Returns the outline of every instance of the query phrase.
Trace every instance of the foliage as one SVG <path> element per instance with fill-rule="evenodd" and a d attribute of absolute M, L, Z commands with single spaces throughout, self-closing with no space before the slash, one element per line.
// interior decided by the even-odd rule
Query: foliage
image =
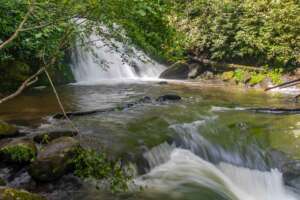
<path fill-rule="evenodd" d="M 74 166 L 74 174 L 82 178 L 94 178 L 98 180 L 104 179 L 108 181 L 110 185 L 110 190 L 113 192 L 118 192 L 127 190 L 128 186 L 126 185 L 131 178 L 131 176 L 126 173 L 121 167 L 119 162 L 113 162 L 108 160 L 105 154 L 99 153 L 93 150 L 89 149 L 83 149 L 79 148 L 77 151 L 77 154 L 72 163 Z"/>
<path fill-rule="evenodd" d="M 234 79 L 238 82 L 240 83 L 245 81 L 246 73 L 246 71 L 241 69 L 238 69 L 234 71 Z"/>
<path fill-rule="evenodd" d="M 234 78 L 234 72 L 233 71 L 230 71 L 222 73 L 221 78 L 222 80 L 227 81 L 228 81 Z"/>
<path fill-rule="evenodd" d="M 252 70 L 238 69 L 234 70 L 236 71 L 232 71 L 224 72 L 221 77 L 221 79 L 226 81 L 230 80 L 234 80 L 238 83 L 248 83 L 251 85 L 255 85 L 262 82 L 264 80 L 268 78 L 271 80 L 274 85 L 281 84 L 282 82 L 283 69 L 279 68 L 279 69 L 268 70 L 267 67 L 265 70 L 257 72 Z"/>
<path fill-rule="evenodd" d="M 262 73 L 254 72 L 252 73 L 251 74 L 251 78 L 249 82 L 250 85 L 255 85 L 263 81 L 266 77 L 266 75 Z"/>
<path fill-rule="evenodd" d="M 280 66 L 286 69 L 299 66 L 300 60 L 300 4 L 299 0 L 281 0 L 277 1 L 261 0 L 228 0 L 224 1 L 216 0 L 199 0 L 183 1 L 177 0 L 178 14 L 177 20 L 173 22 L 181 31 L 186 33 L 191 40 L 187 48 L 191 49 L 192 53 L 202 57 L 205 56 L 212 60 L 251 64 L 259 66 L 266 64 L 270 66 Z"/>
<path fill-rule="evenodd" d="M 27 145 L 18 144 L 20 145 L 17 145 L 5 147 L 1 149 L 1 153 L 10 157 L 10 161 L 11 160 L 15 162 L 27 162 L 33 160 L 35 157 L 35 153 L 31 148 L 26 146 Z"/>

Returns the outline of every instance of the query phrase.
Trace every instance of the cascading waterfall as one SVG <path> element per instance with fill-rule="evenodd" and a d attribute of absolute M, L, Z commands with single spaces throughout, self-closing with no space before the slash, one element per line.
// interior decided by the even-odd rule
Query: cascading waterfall
<path fill-rule="evenodd" d="M 237 153 L 226 151 L 220 147 L 212 144 L 202 136 L 195 130 L 213 118 L 209 118 L 205 120 L 200 120 L 192 123 L 180 124 L 169 126 L 178 134 L 177 139 L 174 144 L 170 145 L 166 143 L 160 145 L 145 153 L 144 156 L 152 169 L 148 173 L 136 179 L 136 184 L 171 194 L 172 192 L 176 193 L 180 187 L 187 184 L 206 188 L 221 196 L 225 199 L 232 200 L 294 200 L 299 199 L 295 194 L 287 189 L 284 185 L 282 175 L 277 169 L 272 169 L 261 171 L 254 169 L 243 167 L 249 165 L 249 159 L 243 158 Z M 254 155 L 259 155 L 255 150 Z M 262 161 L 260 157 L 258 160 Z"/>
<path fill-rule="evenodd" d="M 91 83 L 100 82 L 105 83 L 110 82 L 132 80 L 150 80 L 157 79 L 162 71 L 166 68 L 164 66 L 158 63 L 153 60 L 141 51 L 124 43 L 119 42 L 113 39 L 108 39 L 103 36 L 99 36 L 95 34 L 91 34 L 90 37 L 86 38 L 84 42 L 85 46 L 84 48 L 79 41 L 77 47 L 73 50 L 71 58 L 71 65 L 74 76 L 77 82 L 84 83 Z"/>

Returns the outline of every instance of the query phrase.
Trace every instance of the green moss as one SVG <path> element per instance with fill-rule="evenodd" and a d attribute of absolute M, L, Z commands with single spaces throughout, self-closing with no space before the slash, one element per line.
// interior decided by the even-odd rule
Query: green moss
<path fill-rule="evenodd" d="M 0 138 L 3 137 L 12 136 L 16 134 L 17 132 L 17 128 L 14 126 L 8 124 L 4 122 L 0 121 Z"/>
<path fill-rule="evenodd" d="M 255 85 L 263 81 L 266 77 L 266 75 L 262 73 L 252 73 L 251 76 L 250 82 L 249 80 L 250 85 Z"/>
<path fill-rule="evenodd" d="M 222 73 L 221 78 L 223 81 L 228 81 L 234 78 L 234 72 L 233 71 L 230 71 Z"/>
<path fill-rule="evenodd" d="M 10 188 L 6 188 L 2 190 L 3 194 L 2 195 L 2 199 L 5 200 L 45 200 L 45 198 L 41 196 L 36 194 L 30 193 L 24 190 L 18 190 Z"/>
<path fill-rule="evenodd" d="M 16 144 L 18 145 L 3 147 L 0 151 L 0 153 L 5 155 L 5 156 L 9 158 L 10 161 L 22 163 L 20 162 L 28 162 L 32 161 L 35 157 L 36 156 L 35 154 L 36 152 L 30 147 L 24 144 Z"/>
<path fill-rule="evenodd" d="M 5 180 L 0 177 L 0 186 L 5 186 L 6 184 Z"/>
<path fill-rule="evenodd" d="M 113 162 L 108 160 L 105 154 L 99 153 L 95 151 L 90 149 L 86 149 L 78 148 L 76 157 L 73 159 L 72 163 L 74 167 L 74 174 L 79 177 L 84 178 L 93 178 L 99 180 L 103 179 L 107 180 L 110 184 L 110 188 L 111 192 L 126 191 L 128 188 L 127 182 L 131 179 L 131 176 L 123 170 L 119 162 Z"/>

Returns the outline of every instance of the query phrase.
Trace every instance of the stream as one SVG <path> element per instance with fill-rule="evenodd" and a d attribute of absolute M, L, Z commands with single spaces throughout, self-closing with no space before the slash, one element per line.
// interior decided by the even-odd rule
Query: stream
<path fill-rule="evenodd" d="M 127 109 L 71 118 L 80 131 L 78 138 L 84 146 L 107 152 L 112 157 L 126 157 L 143 170 L 144 174 L 137 174 L 128 193 L 115 195 L 98 190 L 92 180 L 82 182 L 73 177 L 66 177 L 51 185 L 37 187 L 37 191 L 51 199 L 101 199 L 156 200 L 160 199 L 171 200 L 293 200 L 300 199 L 299 190 L 284 183 L 280 166 L 289 159 L 300 159 L 300 119 L 298 115 L 278 115 L 246 111 L 245 108 L 256 107 L 300 107 L 300 105 L 289 100 L 288 95 L 277 93 L 266 94 L 260 91 L 243 89 L 215 84 L 206 84 L 174 81 L 168 84 L 160 84 L 157 76 L 165 67 L 153 62 L 146 67 L 148 71 L 140 67 L 146 65 L 124 53 L 124 48 L 120 43 L 122 51 L 116 52 L 106 46 L 94 50 L 102 52 L 101 58 L 113 68 L 106 69 L 97 68 L 97 64 L 89 55 L 77 49 L 74 54 L 73 67 L 76 83 L 63 86 L 57 88 L 67 111 L 83 111 L 107 108 L 137 101 L 147 95 L 153 99 L 165 94 L 177 94 L 183 99 L 175 102 L 151 102 L 137 104 Z M 54 119 L 50 116 L 61 111 L 50 88 L 34 88 L 4 105 L 0 105 L 0 119 L 17 124 L 23 131 L 32 134 L 37 131 L 71 129 L 70 123 L 65 120 Z M 29 180 L 27 173 L 23 173 L 9 184 L 16 187 L 27 184 Z M 141 154 L 147 165 L 139 163 L 138 159 Z M 137 49 L 133 54 L 140 55 Z M 134 61 L 137 67 L 131 67 Z M 102 71 L 101 75 L 96 75 Z"/>

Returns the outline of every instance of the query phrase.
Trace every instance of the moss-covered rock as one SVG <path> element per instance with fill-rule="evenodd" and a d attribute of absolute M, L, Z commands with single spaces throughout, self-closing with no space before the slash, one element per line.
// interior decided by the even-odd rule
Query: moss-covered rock
<path fill-rule="evenodd" d="M 51 181 L 59 178 L 67 172 L 70 168 L 72 160 L 75 156 L 77 148 L 80 146 L 78 141 L 71 137 L 61 137 L 54 140 L 46 146 L 42 151 L 38 153 L 36 160 L 31 164 L 29 169 L 29 173 L 35 180 L 40 181 Z"/>
<path fill-rule="evenodd" d="M 50 142 L 55 139 L 62 137 L 72 137 L 77 135 L 78 133 L 74 131 L 55 131 L 53 132 L 49 132 L 41 133 L 35 136 L 34 137 L 34 141 L 38 143 L 46 144 Z"/>
<path fill-rule="evenodd" d="M 3 138 L 8 137 L 12 137 L 18 135 L 18 131 L 16 127 L 13 125 L 11 125 L 5 122 L 1 121 L 0 122 L 0 139 Z"/>
<path fill-rule="evenodd" d="M 31 193 L 27 191 L 23 190 L 21 190 L 5 187 L 0 187 L 0 199 L 3 200 L 45 200 L 47 199 L 37 194 Z"/>
<path fill-rule="evenodd" d="M 0 148 L 0 157 L 5 161 L 15 163 L 27 163 L 31 161 L 35 158 L 37 153 L 37 149 L 33 141 L 29 139 L 15 139 L 3 145 Z"/>

